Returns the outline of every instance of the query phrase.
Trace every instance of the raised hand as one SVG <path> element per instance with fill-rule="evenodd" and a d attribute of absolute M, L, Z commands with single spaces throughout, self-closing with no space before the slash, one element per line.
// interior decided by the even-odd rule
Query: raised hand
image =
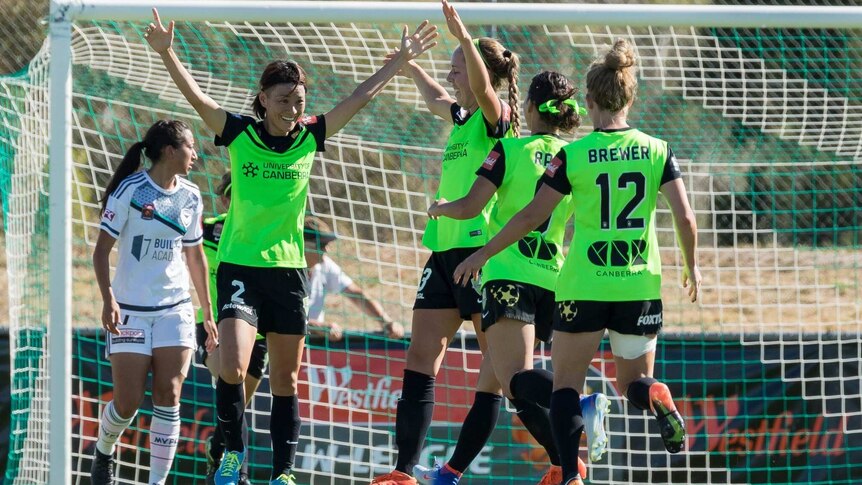
<path fill-rule="evenodd" d="M 389 60 L 399 58 L 406 62 L 411 61 L 429 49 L 437 45 L 437 42 L 433 40 L 438 36 L 437 27 L 429 25 L 429 21 L 425 20 L 416 28 L 412 35 L 408 35 L 408 28 L 405 24 L 403 28 L 400 48 L 396 52 L 386 57 Z"/>
<path fill-rule="evenodd" d="M 155 52 L 161 54 L 171 48 L 173 39 L 175 22 L 171 21 L 166 29 L 160 19 L 157 9 L 153 7 L 153 21 L 145 29 L 144 37 Z"/>
<path fill-rule="evenodd" d="M 442 0 L 443 13 L 447 23 L 448 31 L 459 41 L 472 38 L 461 20 L 459 14 L 451 4 L 446 0 Z"/>

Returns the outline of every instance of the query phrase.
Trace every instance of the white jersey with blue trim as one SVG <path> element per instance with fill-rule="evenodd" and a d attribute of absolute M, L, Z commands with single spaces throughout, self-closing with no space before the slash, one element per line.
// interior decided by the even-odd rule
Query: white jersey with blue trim
<path fill-rule="evenodd" d="M 124 179 L 109 197 L 101 221 L 101 229 L 119 241 L 119 257 L 112 285 L 117 302 L 125 314 L 154 315 L 165 312 L 178 305 L 190 301 L 189 276 L 182 254 L 183 247 L 202 244 L 202 200 L 198 187 L 184 178 L 178 177 L 176 186 L 168 192 L 156 184 L 144 170 Z"/>

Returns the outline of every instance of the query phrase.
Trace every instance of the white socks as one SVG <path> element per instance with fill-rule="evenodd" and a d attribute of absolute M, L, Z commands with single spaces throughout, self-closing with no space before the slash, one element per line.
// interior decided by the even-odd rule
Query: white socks
<path fill-rule="evenodd" d="M 113 401 L 110 401 L 103 410 L 100 422 L 99 434 L 96 446 L 101 453 L 107 455 L 113 455 L 115 450 L 115 444 L 118 439 L 135 418 L 136 413 L 127 419 L 120 417 L 117 413 L 114 407 Z"/>
<path fill-rule="evenodd" d="M 165 483 L 176 453 L 180 429 L 180 405 L 168 407 L 153 405 L 153 417 L 150 428 L 150 450 L 151 456 L 149 485 L 161 485 Z"/>

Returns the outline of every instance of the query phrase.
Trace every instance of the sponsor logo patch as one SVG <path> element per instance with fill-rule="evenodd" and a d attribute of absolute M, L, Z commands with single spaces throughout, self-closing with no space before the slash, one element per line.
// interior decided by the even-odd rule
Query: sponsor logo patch
<path fill-rule="evenodd" d="M 115 214 L 113 211 L 106 209 L 103 214 L 103 217 L 109 221 L 113 221 Z"/>
<path fill-rule="evenodd" d="M 548 165 L 545 171 L 545 175 L 550 177 L 554 177 L 557 171 L 560 167 L 562 165 L 562 161 L 558 157 L 554 157 Z"/>
<path fill-rule="evenodd" d="M 121 344 L 125 343 L 132 344 L 145 344 L 146 340 L 144 329 L 139 329 L 119 328 L 120 335 L 111 335 L 111 344 Z"/>
<path fill-rule="evenodd" d="M 491 151 L 483 163 L 482 167 L 488 170 L 492 170 L 500 155 L 497 151 Z"/>
<path fill-rule="evenodd" d="M 141 218 L 145 220 L 151 220 L 154 218 L 155 206 L 151 203 L 147 203 L 142 206 L 141 211 Z"/>

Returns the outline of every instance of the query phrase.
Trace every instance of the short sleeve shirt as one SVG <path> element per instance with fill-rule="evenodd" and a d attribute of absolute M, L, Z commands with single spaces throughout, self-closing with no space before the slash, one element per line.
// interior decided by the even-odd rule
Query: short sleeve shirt
<path fill-rule="evenodd" d="M 140 171 L 124 179 L 109 197 L 100 224 L 101 229 L 119 241 L 119 256 L 112 285 L 119 307 L 127 313 L 153 315 L 167 310 L 190 299 L 188 270 L 182 256 L 182 247 L 202 244 L 202 229 L 201 220 L 203 207 L 199 189 L 186 179 L 178 177 L 176 185 L 171 191 L 165 190 L 155 183 L 145 171 Z"/>

